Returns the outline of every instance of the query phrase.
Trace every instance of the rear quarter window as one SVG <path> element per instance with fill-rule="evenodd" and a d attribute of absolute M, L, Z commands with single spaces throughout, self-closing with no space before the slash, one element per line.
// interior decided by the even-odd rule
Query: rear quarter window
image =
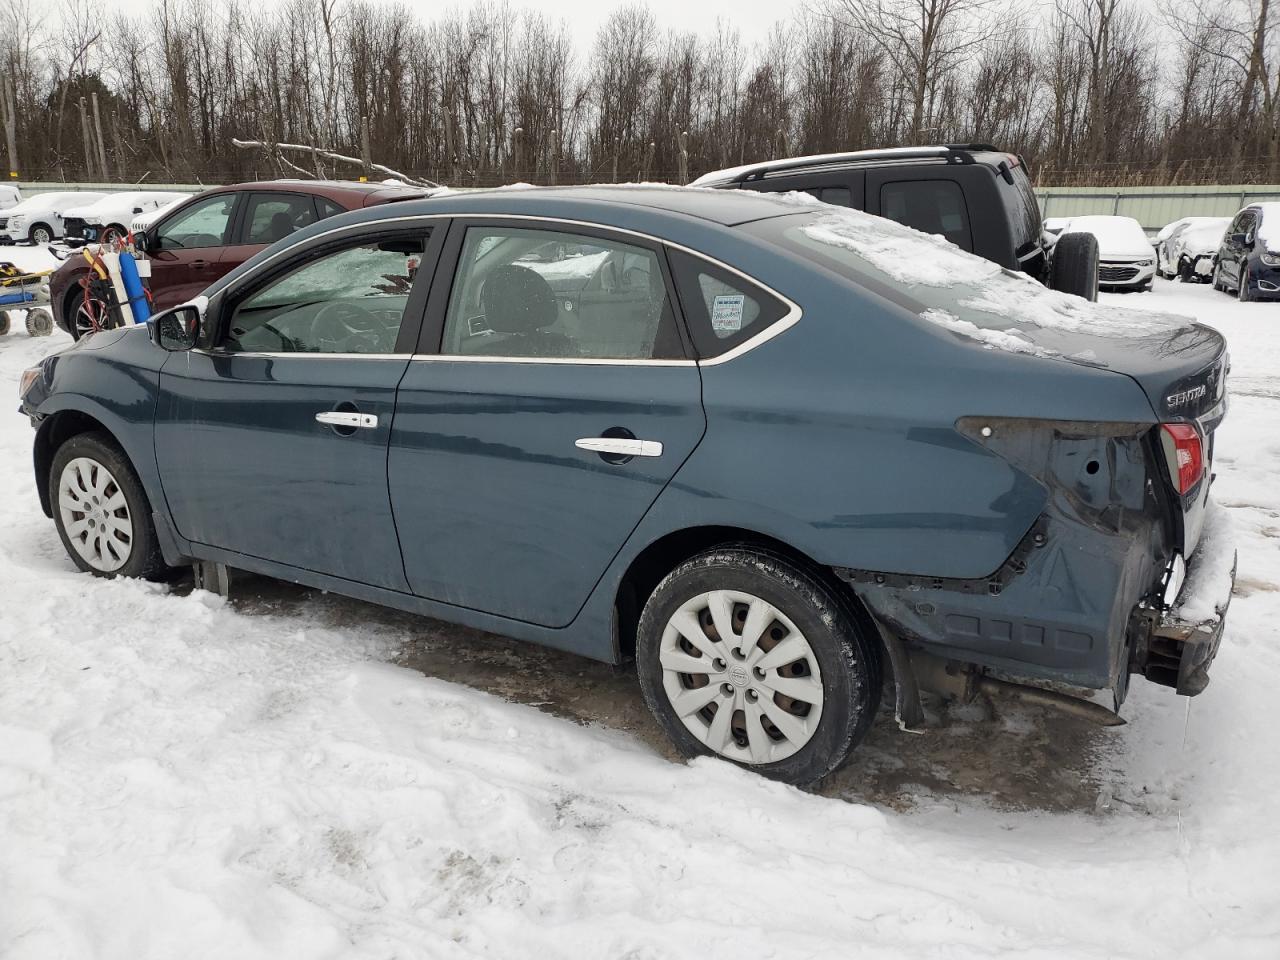
<path fill-rule="evenodd" d="M 670 260 L 677 290 L 698 359 L 711 359 L 726 353 L 772 326 L 790 313 L 790 305 L 745 277 L 680 250 L 669 250 Z"/>

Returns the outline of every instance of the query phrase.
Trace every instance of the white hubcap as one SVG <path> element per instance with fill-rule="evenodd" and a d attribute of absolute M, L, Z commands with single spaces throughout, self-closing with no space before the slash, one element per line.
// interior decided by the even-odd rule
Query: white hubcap
<path fill-rule="evenodd" d="M 713 752 L 740 762 L 759 765 L 790 757 L 811 739 L 822 717 L 823 685 L 816 657 L 804 635 L 778 608 L 751 594 L 720 589 L 694 597 L 679 608 L 665 627 L 659 654 L 666 696 L 687 729 Z"/>
<path fill-rule="evenodd" d="M 63 469 L 59 482 L 58 505 L 63 526 L 69 541 L 80 557 L 94 569 L 103 572 L 115 572 L 128 561 L 132 549 L 133 531 L 131 517 L 126 499 L 115 478 L 101 463 L 89 458 L 82 457 L 70 460 Z"/>

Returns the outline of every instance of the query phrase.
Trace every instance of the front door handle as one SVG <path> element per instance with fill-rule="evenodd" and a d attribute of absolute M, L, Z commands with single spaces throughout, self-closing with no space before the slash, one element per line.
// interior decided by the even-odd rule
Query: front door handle
<path fill-rule="evenodd" d="M 358 428 L 367 429 L 376 428 L 378 424 L 378 419 L 376 415 L 355 412 L 330 410 L 320 412 L 315 415 L 315 420 L 320 423 L 337 427 Z"/>
<path fill-rule="evenodd" d="M 660 457 L 663 452 L 663 444 L 658 441 L 619 437 L 592 437 L 575 440 L 575 446 L 581 449 L 603 454 L 631 457 Z"/>

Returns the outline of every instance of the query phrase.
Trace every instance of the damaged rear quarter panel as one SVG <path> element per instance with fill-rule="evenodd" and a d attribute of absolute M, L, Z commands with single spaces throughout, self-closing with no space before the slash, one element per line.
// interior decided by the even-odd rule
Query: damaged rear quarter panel
<path fill-rule="evenodd" d="M 1007 561 L 989 577 L 966 581 L 931 581 L 919 578 L 893 578 L 867 571 L 840 571 L 872 610 L 902 635 L 941 656 L 998 667 L 1027 676 L 1050 678 L 1089 687 L 1123 690 L 1128 671 L 1127 628 L 1134 606 L 1159 586 L 1173 538 L 1159 500 L 1162 491 L 1149 475 L 1152 424 L 1148 422 L 1081 422 L 965 417 L 955 424 L 959 433 L 1041 482 L 1048 493 L 1041 516 Z"/>

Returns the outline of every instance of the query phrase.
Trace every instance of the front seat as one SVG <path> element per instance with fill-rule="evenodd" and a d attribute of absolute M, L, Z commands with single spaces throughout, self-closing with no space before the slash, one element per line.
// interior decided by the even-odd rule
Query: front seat
<path fill-rule="evenodd" d="M 546 280 L 535 271 L 526 267 L 509 264 L 495 268 L 484 282 L 481 301 L 487 326 L 495 333 L 503 336 L 482 342 L 472 353 L 491 356 L 568 357 L 577 356 L 573 341 L 569 337 L 546 330 L 558 319 L 557 298 Z"/>
<path fill-rule="evenodd" d="M 272 215 L 267 232 L 267 242 L 272 243 L 289 236 L 295 229 L 291 216 L 284 212 L 278 212 Z"/>

